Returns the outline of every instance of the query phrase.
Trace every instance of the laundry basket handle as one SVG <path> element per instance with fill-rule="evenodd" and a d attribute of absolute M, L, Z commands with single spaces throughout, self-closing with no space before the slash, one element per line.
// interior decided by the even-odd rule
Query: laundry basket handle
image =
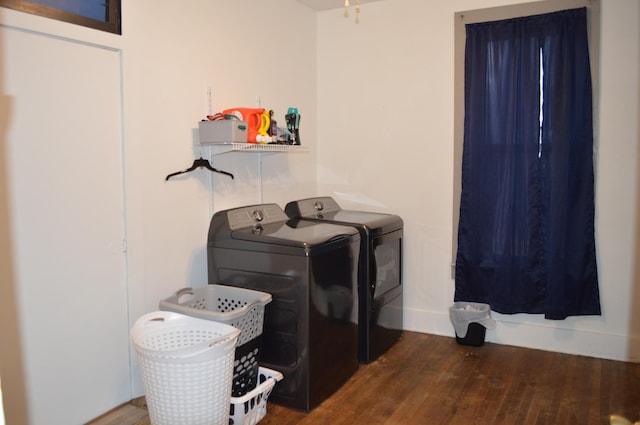
<path fill-rule="evenodd" d="M 166 299 L 167 302 L 175 304 L 180 304 L 180 300 L 183 296 L 188 295 L 192 297 L 191 300 L 195 294 L 195 290 L 191 287 L 185 287 L 183 288 L 178 290 L 173 294 Z"/>
<path fill-rule="evenodd" d="M 191 320 L 194 318 L 187 317 L 178 313 L 165 311 L 155 311 L 144 315 L 139 318 L 134 325 L 133 331 L 133 335 L 137 335 L 145 330 L 149 330 L 153 328 L 165 326 L 178 325 L 185 320 Z M 218 324 L 220 325 L 231 328 L 227 333 L 203 342 L 195 344 L 191 346 L 180 349 L 180 357 L 194 356 L 202 353 L 219 344 L 239 336 L 240 331 L 234 327 L 222 324 Z M 141 348 L 145 351 L 151 351 Z"/>

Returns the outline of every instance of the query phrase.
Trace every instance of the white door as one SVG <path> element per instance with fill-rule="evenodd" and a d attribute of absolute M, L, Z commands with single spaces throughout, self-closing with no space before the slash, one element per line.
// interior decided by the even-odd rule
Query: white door
<path fill-rule="evenodd" d="M 124 235 L 122 160 L 121 54 L 115 50 L 10 28 L 1 28 L 0 33 L 2 44 L 2 90 L 9 100 L 7 144 L 9 208 L 15 288 L 29 418 L 31 425 L 81 424 L 131 399 Z"/>

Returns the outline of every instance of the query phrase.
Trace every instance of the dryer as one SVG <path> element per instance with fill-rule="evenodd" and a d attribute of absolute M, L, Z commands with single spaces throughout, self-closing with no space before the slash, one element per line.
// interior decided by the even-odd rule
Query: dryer
<path fill-rule="evenodd" d="M 265 307 L 261 365 L 279 371 L 285 376 L 275 387 L 269 399 L 276 403 L 308 412 L 332 394 L 346 382 L 358 368 L 357 323 L 357 273 L 360 239 L 357 229 L 347 226 L 289 218 L 278 204 L 261 204 L 217 212 L 211 219 L 207 251 L 209 284 L 218 283 L 262 291 L 272 294 L 272 302 Z"/>
<path fill-rule="evenodd" d="M 352 226 L 358 229 L 361 239 L 359 266 L 359 315 L 358 322 L 359 360 L 363 363 L 369 363 L 388 350 L 402 336 L 403 322 L 402 257 L 403 221 L 398 215 L 382 213 L 348 210 L 342 209 L 332 197 L 317 197 L 289 202 L 284 209 L 289 217 L 313 221 Z"/>

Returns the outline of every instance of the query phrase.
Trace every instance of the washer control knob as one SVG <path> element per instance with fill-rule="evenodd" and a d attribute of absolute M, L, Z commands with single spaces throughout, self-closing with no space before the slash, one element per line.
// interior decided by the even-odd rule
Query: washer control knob
<path fill-rule="evenodd" d="M 252 215 L 255 221 L 259 222 L 263 220 L 264 216 L 263 215 L 263 211 L 258 209 L 253 211 Z"/>
<path fill-rule="evenodd" d="M 321 201 L 316 201 L 314 204 L 314 209 L 317 211 L 322 211 L 324 208 L 324 206 Z"/>

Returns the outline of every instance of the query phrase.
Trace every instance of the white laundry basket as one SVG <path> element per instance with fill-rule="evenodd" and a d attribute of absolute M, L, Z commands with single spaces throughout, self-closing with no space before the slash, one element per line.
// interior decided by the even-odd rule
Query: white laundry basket
<path fill-rule="evenodd" d="M 142 316 L 134 324 L 131 335 L 140 367 L 150 419 L 152 425 L 228 425 L 229 410 L 233 372 L 234 351 L 240 331 L 230 325 L 165 311 L 157 311 Z"/>
<path fill-rule="evenodd" d="M 263 419 L 267 412 L 267 400 L 277 382 L 283 379 L 283 373 L 263 367 L 259 368 L 258 386 L 251 391 L 240 397 L 231 397 L 231 404 L 229 425 L 255 425 Z"/>

